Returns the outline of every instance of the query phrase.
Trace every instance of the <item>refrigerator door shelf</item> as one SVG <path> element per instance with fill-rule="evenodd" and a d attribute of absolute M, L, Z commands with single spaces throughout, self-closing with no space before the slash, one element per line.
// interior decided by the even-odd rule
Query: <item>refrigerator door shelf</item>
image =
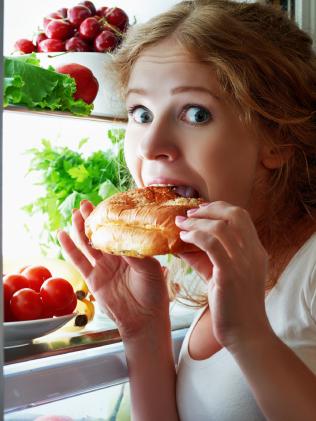
<path fill-rule="evenodd" d="M 4 398 L 5 413 L 9 413 L 67 398 L 122 383 L 129 381 L 123 344 L 121 342 L 95 348 L 82 350 L 35 360 L 12 364 L 4 366 L 5 389 Z M 188 328 L 184 328 L 172 331 L 175 362 L 177 360 L 181 345 Z"/>

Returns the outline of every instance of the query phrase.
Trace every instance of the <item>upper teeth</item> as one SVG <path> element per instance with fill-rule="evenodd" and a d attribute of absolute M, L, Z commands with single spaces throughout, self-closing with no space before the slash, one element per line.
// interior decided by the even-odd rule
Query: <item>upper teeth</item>
<path fill-rule="evenodd" d="M 174 186 L 174 184 L 152 184 L 149 186 L 163 187 L 170 186 Z"/>

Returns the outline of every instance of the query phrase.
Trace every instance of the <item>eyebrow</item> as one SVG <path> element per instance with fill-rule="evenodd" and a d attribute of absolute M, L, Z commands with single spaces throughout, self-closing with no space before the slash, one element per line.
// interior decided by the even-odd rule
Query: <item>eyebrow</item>
<path fill-rule="evenodd" d="M 211 96 L 217 100 L 221 100 L 219 99 L 221 98 L 208 89 L 203 87 L 183 86 L 182 86 L 171 89 L 171 93 L 172 95 L 180 93 L 193 91 L 206 93 Z M 141 95 L 147 95 L 148 93 L 146 90 L 138 88 L 132 88 L 127 91 L 126 96 L 126 97 L 132 93 L 138 94 Z"/>

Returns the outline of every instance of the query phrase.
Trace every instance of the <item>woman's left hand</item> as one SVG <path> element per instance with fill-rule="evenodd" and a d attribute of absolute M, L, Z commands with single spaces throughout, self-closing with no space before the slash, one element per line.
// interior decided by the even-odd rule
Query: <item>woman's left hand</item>
<path fill-rule="evenodd" d="M 188 212 L 188 218 L 176 217 L 176 224 L 182 230 L 180 234 L 182 240 L 197 246 L 202 252 L 182 254 L 178 255 L 185 260 L 209 283 L 208 296 L 214 335 L 218 342 L 223 346 L 232 349 L 242 341 L 253 340 L 266 332 L 269 325 L 265 310 L 265 284 L 268 268 L 268 255 L 260 241 L 257 232 L 249 214 L 246 210 L 221 201 L 217 201 Z"/>

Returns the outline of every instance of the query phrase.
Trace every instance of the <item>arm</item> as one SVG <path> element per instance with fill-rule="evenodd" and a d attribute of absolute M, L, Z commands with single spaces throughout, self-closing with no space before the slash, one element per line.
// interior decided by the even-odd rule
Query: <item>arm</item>
<path fill-rule="evenodd" d="M 217 341 L 231 352 L 246 377 L 256 399 L 267 419 L 271 421 L 311 421 L 316 419 L 316 377 L 301 361 L 273 332 L 266 315 L 264 300 L 265 296 L 264 287 L 268 269 L 268 256 L 261 243 L 250 216 L 245 210 L 223 202 L 215 202 L 188 213 L 189 218 L 177 222 L 178 226 L 185 231 L 180 233 L 182 239 L 198 246 L 203 253 L 183 257 L 209 282 L 208 297 L 212 315 L 212 328 Z"/>
<path fill-rule="evenodd" d="M 135 421 L 148 421 L 163 420 L 174 421 L 178 420 L 175 395 L 175 369 L 173 359 L 170 329 L 169 308 L 169 298 L 164 273 L 158 261 L 151 258 L 140 259 L 109 255 L 92 248 L 85 234 L 84 227 L 84 220 L 91 212 L 93 208 L 89 202 L 83 201 L 80 206 L 80 210 L 75 210 L 73 214 L 73 229 L 76 243 L 64 232 L 59 232 L 59 240 L 65 252 L 84 277 L 99 304 L 115 322 L 124 342 L 130 378 L 132 406 Z"/>
<path fill-rule="evenodd" d="M 172 351 L 172 344 L 170 330 L 170 324 L 169 320 L 165 324 L 165 329 L 161 331 L 161 323 L 158 327 L 153 327 L 146 337 L 125 341 L 124 342 L 129 374 L 131 395 L 132 421 L 160 421 L 162 420 L 175 421 L 179 420 L 176 403 L 176 374 Z"/>
<path fill-rule="evenodd" d="M 271 421 L 296 421 L 300 420 L 309 421 L 315 420 L 316 414 L 316 377 L 296 355 L 293 351 L 282 342 L 271 330 L 257 340 L 247 341 L 230 350 L 236 361 L 245 375 L 257 402 L 267 419 Z"/>

